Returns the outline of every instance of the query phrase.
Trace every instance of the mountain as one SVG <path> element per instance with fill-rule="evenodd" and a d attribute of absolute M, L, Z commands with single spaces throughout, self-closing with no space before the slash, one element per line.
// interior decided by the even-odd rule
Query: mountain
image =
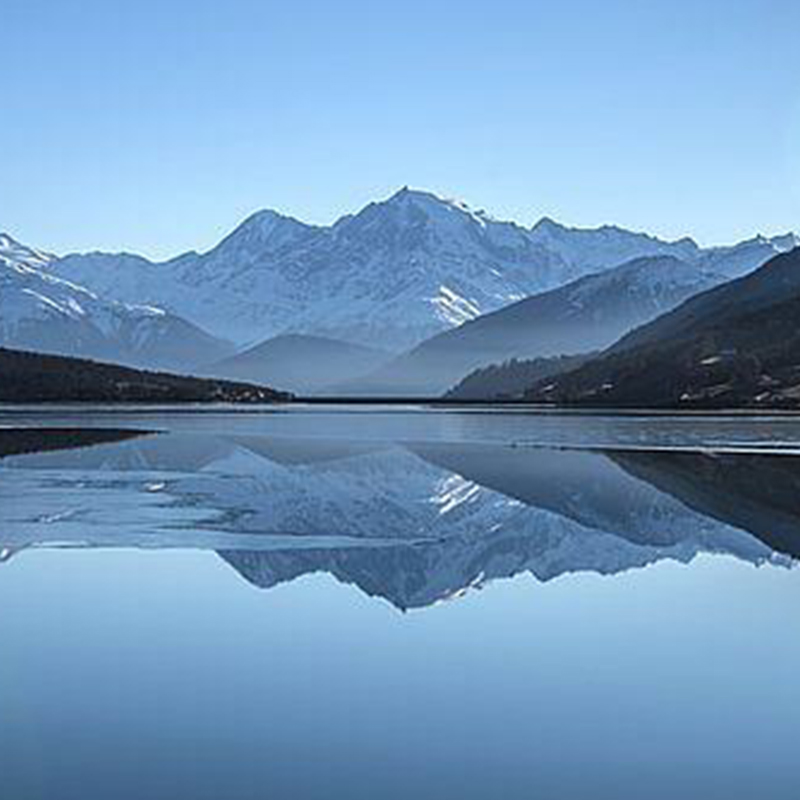
<path fill-rule="evenodd" d="M 701 253 L 697 263 L 704 269 L 721 274 L 731 279 L 741 277 L 755 270 L 777 255 L 790 251 L 800 245 L 800 237 L 792 232 L 780 236 L 766 237 L 760 235 L 731 246 L 709 248 Z"/>
<path fill-rule="evenodd" d="M 698 295 L 662 317 L 629 333 L 606 351 L 575 370 L 538 383 L 525 395 L 529 400 L 576 404 L 658 407 L 797 407 L 800 403 L 800 293 L 800 248 L 774 258 L 755 272 Z"/>
<path fill-rule="evenodd" d="M 440 394 L 476 368 L 510 359 L 570 355 L 606 347 L 635 326 L 652 319 L 694 294 L 722 282 L 724 278 L 670 256 L 657 256 L 637 259 L 601 273 L 586 276 L 557 289 L 530 297 L 433 337 L 370 375 L 342 387 L 342 394 L 431 396 Z"/>
<path fill-rule="evenodd" d="M 576 368 L 587 361 L 593 353 L 570 356 L 555 356 L 530 359 L 521 359 L 513 358 L 498 364 L 491 364 L 472 371 L 444 395 L 445 399 L 456 401 L 503 400 L 520 399 L 529 388 L 541 380 Z"/>
<path fill-rule="evenodd" d="M 219 336 L 246 347 L 284 333 L 308 334 L 361 343 L 396 352 L 407 350 L 427 338 L 526 297 L 561 286 L 583 276 L 609 269 L 635 258 L 669 256 L 693 263 L 707 253 L 689 240 L 671 242 L 609 226 L 593 230 L 569 229 L 545 219 L 532 228 L 497 220 L 462 203 L 406 187 L 385 201 L 371 203 L 355 215 L 344 216 L 331 226 L 311 226 L 269 210 L 255 213 L 207 254 L 189 253 L 167 262 L 153 263 L 133 255 L 97 253 L 67 256 L 48 263 L 52 273 L 88 287 L 97 294 L 136 304 L 156 304 Z M 758 249 L 749 258 L 769 258 Z"/>
<path fill-rule="evenodd" d="M 529 231 L 511 223 L 497 222 L 454 201 L 444 201 L 428 193 L 403 190 L 384 202 L 370 204 L 356 215 L 344 217 L 329 227 L 310 226 L 267 210 L 253 215 L 208 254 L 190 254 L 164 264 L 135 263 L 127 256 L 70 256 L 55 263 L 54 273 L 129 302 L 157 302 L 222 337 L 247 345 L 283 333 L 303 333 L 372 344 L 396 350 L 544 287 L 562 283 L 570 267 L 531 241 Z M 118 273 L 135 272 L 117 281 Z"/>
<path fill-rule="evenodd" d="M 617 226 L 605 225 L 595 229 L 584 229 L 564 226 L 545 216 L 531 229 L 531 237 L 534 241 L 560 257 L 563 261 L 582 273 L 587 274 L 613 267 L 638 258 L 668 255 L 686 261 L 695 261 L 702 256 L 703 250 L 689 237 L 673 242 L 666 242 L 648 234 L 628 231 Z"/>
<path fill-rule="evenodd" d="M 316 336 L 293 334 L 284 334 L 276 337 L 216 363 L 202 370 L 206 374 L 218 377 L 249 381 L 281 387 L 296 394 L 312 394 L 337 381 L 355 378 L 371 371 L 391 357 L 387 352 L 357 344 Z"/>
<path fill-rule="evenodd" d="M 203 359 L 220 357 L 230 352 L 231 346 L 178 317 L 156 307 L 131 305 L 101 298 L 81 286 L 53 276 L 48 270 L 55 257 L 21 244 L 6 235 L 0 235 L 0 345 L 63 355 L 95 358 L 138 366 L 172 369 L 188 369 Z"/>
<path fill-rule="evenodd" d="M 242 383 L 194 378 L 163 373 L 147 372 L 110 364 L 104 364 L 86 360 L 18 351 L 0 348 L 0 402 L 70 402 L 77 401 L 100 402 L 268 402 L 290 400 L 289 395 L 266 388 Z"/>
<path fill-rule="evenodd" d="M 701 248 L 689 237 L 673 242 L 665 242 L 648 234 L 632 232 L 616 226 L 606 225 L 593 229 L 567 227 L 545 217 L 532 228 L 533 240 L 585 273 L 597 272 L 641 257 L 667 255 L 698 265 L 701 270 L 721 275 L 729 279 L 740 277 L 754 270 L 776 255 L 787 252 L 800 244 L 800 236 L 791 233 L 770 237 L 759 235 L 733 245 Z"/>

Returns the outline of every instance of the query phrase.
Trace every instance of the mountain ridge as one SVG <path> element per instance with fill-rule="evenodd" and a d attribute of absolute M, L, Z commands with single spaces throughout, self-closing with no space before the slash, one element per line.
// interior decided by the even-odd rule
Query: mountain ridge
<path fill-rule="evenodd" d="M 127 364 L 134 367 L 185 369 L 198 363 L 202 352 L 205 358 L 224 355 L 232 347 L 181 318 L 153 305 L 134 305 L 100 297 L 82 286 L 52 274 L 47 270 L 55 256 L 22 244 L 5 234 L 0 236 L 0 345 L 66 356 L 93 358 Z"/>
<path fill-rule="evenodd" d="M 48 269 L 99 294 L 126 302 L 160 305 L 215 335 L 245 347 L 283 333 L 300 333 L 371 344 L 400 353 L 431 336 L 536 293 L 555 288 L 583 276 L 613 268 L 632 258 L 668 255 L 698 263 L 706 270 L 731 277 L 758 266 L 796 236 L 762 237 L 727 248 L 701 248 L 688 237 L 671 242 L 609 224 L 595 229 L 569 228 L 544 217 L 531 227 L 499 219 L 459 201 L 443 199 L 430 192 L 405 188 L 385 200 L 377 201 L 328 225 L 312 225 L 268 209 L 253 213 L 208 252 L 183 254 L 167 261 L 153 262 L 131 254 L 72 254 L 50 261 Z"/>

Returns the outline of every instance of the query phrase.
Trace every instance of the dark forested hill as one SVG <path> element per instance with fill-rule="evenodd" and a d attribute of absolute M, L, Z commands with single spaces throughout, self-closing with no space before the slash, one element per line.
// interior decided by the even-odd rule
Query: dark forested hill
<path fill-rule="evenodd" d="M 526 399 L 569 404 L 616 406 L 719 408 L 723 407 L 800 408 L 800 248 L 774 258 L 756 272 L 696 296 L 660 318 L 631 332 L 610 348 L 578 369 L 536 383 L 526 394 Z"/>
<path fill-rule="evenodd" d="M 576 368 L 587 361 L 592 356 L 588 355 L 558 356 L 533 359 L 512 359 L 499 364 L 493 364 L 473 371 L 444 395 L 447 400 L 492 400 L 517 399 L 523 396 L 526 389 L 539 381 Z"/>
<path fill-rule="evenodd" d="M 208 380 L 162 373 L 148 372 L 85 360 L 37 354 L 0 348 L 0 402 L 66 402 L 79 401 L 102 402 L 271 402 L 291 399 L 289 394 L 249 384 L 217 380 Z"/>

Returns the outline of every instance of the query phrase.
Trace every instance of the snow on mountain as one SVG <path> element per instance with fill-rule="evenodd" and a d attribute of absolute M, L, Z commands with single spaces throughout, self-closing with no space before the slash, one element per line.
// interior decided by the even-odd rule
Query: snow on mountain
<path fill-rule="evenodd" d="M 571 270 L 559 258 L 531 242 L 529 231 L 512 223 L 497 222 L 458 203 L 442 200 L 428 193 L 403 190 L 385 202 L 375 203 L 327 228 L 309 226 L 271 212 L 256 213 L 208 254 L 187 256 L 159 265 L 137 263 L 124 256 L 69 256 L 52 265 L 56 274 L 88 285 L 102 294 L 112 294 L 130 302 L 158 302 L 213 332 L 244 344 L 282 333 L 306 333 L 400 349 L 434 333 L 525 296 L 545 286 L 558 285 Z M 136 272 L 116 280 L 117 272 Z"/>
<path fill-rule="evenodd" d="M 729 277 L 756 268 L 773 254 L 797 241 L 792 235 L 756 240 L 733 247 L 704 250 L 689 238 L 672 242 L 610 226 L 590 230 L 565 227 L 545 218 L 531 228 L 499 220 L 456 200 L 447 200 L 427 192 L 404 188 L 385 201 L 371 203 L 356 214 L 345 216 L 330 226 L 313 226 L 268 210 L 255 213 L 208 253 L 189 253 L 159 264 L 129 254 L 76 254 L 47 262 L 48 269 L 103 296 L 135 304 L 150 304 L 162 307 L 223 338 L 248 346 L 280 334 L 309 334 L 373 345 L 398 352 L 434 335 L 523 298 L 614 267 L 635 258 L 670 256 Z"/>
<path fill-rule="evenodd" d="M 46 271 L 56 257 L 26 246 L 3 234 L 0 238 L 0 345 L 63 355 L 77 355 L 141 366 L 172 368 L 186 368 L 208 357 L 208 352 L 227 353 L 230 347 L 185 321 L 156 307 L 126 304 L 101 298 L 92 292 L 72 282 L 58 278 Z"/>
<path fill-rule="evenodd" d="M 616 226 L 605 225 L 595 229 L 585 229 L 566 227 L 545 216 L 531 229 L 531 238 L 560 257 L 583 274 L 600 271 L 617 266 L 637 258 L 652 256 L 670 256 L 685 261 L 692 261 L 699 257 L 701 250 L 692 239 L 686 238 L 673 242 L 664 241 L 644 233 L 631 232 Z"/>
<path fill-rule="evenodd" d="M 0 258 L 8 262 L 26 266 L 32 268 L 43 268 L 56 258 L 51 254 L 40 251 L 18 242 L 6 233 L 0 233 Z"/>
<path fill-rule="evenodd" d="M 639 311 L 642 317 L 657 315 L 672 307 L 693 294 L 723 282 L 726 278 L 694 263 L 667 256 L 637 257 L 614 268 L 587 277 L 561 288 L 564 302 L 577 311 L 583 308 L 588 301 L 598 305 L 598 310 L 611 303 L 621 293 L 626 295 L 629 303 L 634 303 L 647 309 Z"/>
<path fill-rule="evenodd" d="M 715 247 L 701 252 L 698 262 L 706 269 L 723 274 L 730 279 L 741 277 L 755 270 L 775 256 L 800 246 L 800 237 L 792 232 L 787 234 L 771 237 L 757 236 L 734 245 L 725 247 Z"/>

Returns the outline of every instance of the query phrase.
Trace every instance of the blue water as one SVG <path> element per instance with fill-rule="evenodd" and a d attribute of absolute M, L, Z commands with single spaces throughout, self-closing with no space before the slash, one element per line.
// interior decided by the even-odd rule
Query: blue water
<path fill-rule="evenodd" d="M 795 798 L 795 744 L 800 733 L 800 642 L 792 614 L 800 599 L 796 559 L 800 553 L 800 468 L 790 449 L 800 436 L 793 420 L 586 418 L 409 412 L 334 413 L 313 409 L 278 414 L 29 412 L 0 414 L 0 425 L 108 425 L 160 432 L 123 442 L 0 459 L 0 719 L 3 797 L 11 800 L 211 798 Z"/>

